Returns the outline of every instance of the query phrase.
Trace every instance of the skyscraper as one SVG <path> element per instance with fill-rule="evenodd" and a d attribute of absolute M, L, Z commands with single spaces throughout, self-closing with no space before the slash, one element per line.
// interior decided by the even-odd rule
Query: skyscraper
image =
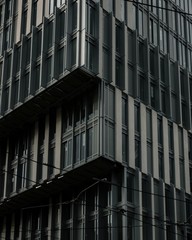
<path fill-rule="evenodd" d="M 192 130 L 192 0 L 126 0 L 0 0 L 0 239 L 15 240 L 25 239 L 30 240 L 55 240 L 59 239 L 74 240 L 188 240 L 192 239 Z"/>

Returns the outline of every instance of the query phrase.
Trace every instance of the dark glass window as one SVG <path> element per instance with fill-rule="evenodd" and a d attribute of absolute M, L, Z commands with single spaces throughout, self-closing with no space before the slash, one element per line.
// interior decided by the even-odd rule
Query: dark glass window
<path fill-rule="evenodd" d="M 127 134 L 122 133 L 122 159 L 124 162 L 128 162 L 128 158 L 127 160 L 128 154 L 128 144 L 127 140 L 128 142 L 127 138 L 128 140 Z"/>
<path fill-rule="evenodd" d="M 146 118 L 147 116 L 147 137 L 150 141 L 152 138 L 152 122 L 151 115 L 151 111 L 148 110 L 147 113 Z"/>
<path fill-rule="evenodd" d="M 158 153 L 159 163 L 159 176 L 162 180 L 164 177 L 164 162 L 163 153 L 161 152 Z"/>
<path fill-rule="evenodd" d="M 141 42 L 139 42 L 139 67 L 144 68 L 144 44 Z"/>
<path fill-rule="evenodd" d="M 170 156 L 169 159 L 169 164 L 170 172 L 169 170 L 170 176 L 170 181 L 173 185 L 175 182 L 175 172 L 174 167 L 175 163 L 174 165 L 174 160 L 173 156 Z"/>
<path fill-rule="evenodd" d="M 110 15 L 106 13 L 104 13 L 103 18 L 103 40 L 105 45 L 108 46 L 110 45 L 110 33 L 109 35 L 110 24 L 109 17 Z"/>
<path fill-rule="evenodd" d="M 136 132 L 140 132 L 140 107 L 136 105 L 135 105 L 134 109 L 135 108 L 134 112 L 136 113 L 134 115 L 135 119 L 135 130 Z"/>
<path fill-rule="evenodd" d="M 168 136 L 169 140 L 168 138 L 169 142 L 169 149 L 172 150 L 173 150 L 173 127 L 170 123 L 168 126 Z"/>
<path fill-rule="evenodd" d="M 192 166 L 190 166 L 190 189 L 192 193 Z"/>
<path fill-rule="evenodd" d="M 35 91 L 39 89 L 40 85 L 40 64 L 38 64 L 35 69 L 34 79 L 35 77 L 34 82 L 34 89 Z"/>
<path fill-rule="evenodd" d="M 161 92 L 161 109 L 163 113 L 166 113 L 166 103 L 167 105 L 166 98 L 166 93 L 164 89 L 162 89 Z"/>
<path fill-rule="evenodd" d="M 12 3 L 13 1 L 12 0 L 8 0 L 7 2 L 6 0 L 6 19 L 9 19 L 11 17 L 12 11 Z"/>
<path fill-rule="evenodd" d="M 148 183 L 147 179 L 143 178 L 142 181 L 142 204 L 143 208 L 148 209 L 150 206 L 150 197 L 151 195 L 149 191 L 149 181 Z"/>
<path fill-rule="evenodd" d="M 127 201 L 133 203 L 134 201 L 134 175 L 130 173 L 128 173 L 127 176 Z"/>
<path fill-rule="evenodd" d="M 30 62 L 30 58 L 31 44 L 31 39 L 28 39 L 26 43 L 25 44 L 25 56 L 26 60 L 25 58 L 25 63 L 27 66 Z"/>
<path fill-rule="evenodd" d="M 141 75 L 138 76 L 139 82 L 139 96 L 140 98 L 144 103 L 147 99 L 147 82 L 145 77 Z"/>
<path fill-rule="evenodd" d="M 155 58 L 154 51 L 152 50 L 150 50 L 150 71 L 151 75 L 155 75 Z"/>
<path fill-rule="evenodd" d="M 26 34 L 27 26 L 27 15 L 28 11 L 26 9 L 23 13 L 22 24 L 22 31 L 24 35 Z"/>
<path fill-rule="evenodd" d="M 10 91 L 9 87 L 6 87 L 4 91 L 4 111 L 7 111 L 9 106 L 9 95 Z"/>
<path fill-rule="evenodd" d="M 147 144 L 147 163 L 148 173 L 151 174 L 153 173 L 153 166 L 152 161 L 153 163 L 152 158 L 152 145 L 149 141 Z"/>
<path fill-rule="evenodd" d="M 120 55 L 121 55 L 122 51 L 122 30 L 120 25 L 116 24 L 116 53 Z"/>
<path fill-rule="evenodd" d="M 9 80 L 11 71 L 10 72 L 11 66 L 12 55 L 10 53 L 7 58 L 6 65 L 6 81 L 8 81 Z"/>
<path fill-rule="evenodd" d="M 58 58 L 59 62 L 58 66 L 59 70 L 59 74 L 62 74 L 64 71 L 64 47 L 60 49 L 59 48 L 58 54 Z"/>
<path fill-rule="evenodd" d="M 60 19 L 59 30 L 59 38 L 60 40 L 64 38 L 65 34 L 65 12 L 64 11 L 62 12 L 61 13 L 59 17 L 60 17 L 59 21 Z"/>
<path fill-rule="evenodd" d="M 39 30 L 37 33 L 37 37 L 36 52 L 36 56 L 37 58 L 41 55 L 41 51 L 42 41 L 41 43 L 42 39 L 42 30 Z"/>
<path fill-rule="evenodd" d="M 88 4 L 87 5 L 87 13 L 86 11 L 87 17 L 87 24 L 86 29 L 88 34 L 92 35 L 94 38 L 96 34 L 96 19 L 95 8 L 92 6 Z"/>
<path fill-rule="evenodd" d="M 0 62 L 0 85 L 1 87 L 2 79 L 2 72 L 3 64 L 4 63 Z"/>
<path fill-rule="evenodd" d="M 0 27 L 3 23 L 4 13 L 4 5 L 2 5 L 4 4 L 0 5 Z"/>
<path fill-rule="evenodd" d="M 48 49 L 52 47 L 53 45 L 53 21 L 52 21 L 50 22 L 49 23 L 47 27 L 48 27 Z"/>
<path fill-rule="evenodd" d="M 20 69 L 20 61 L 21 51 L 21 47 L 18 47 L 16 50 L 16 57 L 15 62 L 16 60 L 15 67 L 15 73 L 18 73 Z"/>
<path fill-rule="evenodd" d="M 50 83 L 52 79 L 52 56 L 49 56 L 46 61 L 46 79 L 47 83 Z"/>
<path fill-rule="evenodd" d="M 36 0 L 33 5 L 33 22 L 32 22 L 34 26 L 36 26 L 37 18 L 37 6 L 38 0 Z"/>
<path fill-rule="evenodd" d="M 164 82 L 165 82 L 165 72 L 164 59 L 162 58 L 160 58 L 160 73 L 161 81 Z"/>
<path fill-rule="evenodd" d="M 8 25 L 5 30 L 5 43 L 4 48 L 5 50 L 9 48 L 10 48 L 11 44 L 11 25 Z"/>
<path fill-rule="evenodd" d="M 158 144 L 162 145 L 163 143 L 163 139 L 162 124 L 162 119 L 160 118 L 159 117 L 157 121 L 158 127 Z"/>
<path fill-rule="evenodd" d="M 76 39 L 77 38 L 71 40 L 71 66 L 75 65 L 76 63 Z"/>
<path fill-rule="evenodd" d="M 76 1 L 72 3 L 72 12 L 71 16 L 72 20 L 71 25 L 72 23 L 71 27 L 72 25 L 72 31 L 76 29 L 77 27 L 77 1 Z"/>
<path fill-rule="evenodd" d="M 156 88 L 155 84 L 151 83 L 150 87 L 151 101 L 151 105 L 154 109 L 156 106 Z"/>
<path fill-rule="evenodd" d="M 116 72 L 115 70 L 116 76 L 116 85 L 121 88 L 122 86 L 122 79 L 123 81 L 122 76 L 122 65 L 121 61 L 116 59 Z"/>
<path fill-rule="evenodd" d="M 25 73 L 24 80 L 24 92 L 23 93 L 25 99 L 29 94 L 29 86 L 30 88 L 29 83 L 29 73 L 27 73 L 26 75 Z"/>
<path fill-rule="evenodd" d="M 181 93 L 182 97 L 185 97 L 185 79 L 186 81 L 185 76 L 183 72 L 180 72 L 180 81 L 181 89 Z"/>
<path fill-rule="evenodd" d="M 139 139 L 135 139 L 135 166 L 139 168 L 141 168 L 141 151 L 140 140 Z"/>
<path fill-rule="evenodd" d="M 179 153 L 180 157 L 184 157 L 184 153 L 183 138 L 183 133 L 182 128 L 179 128 L 178 130 L 179 144 Z"/>
<path fill-rule="evenodd" d="M 128 122 L 128 109 L 127 98 L 124 98 L 123 96 L 122 101 L 122 124 L 126 126 L 127 126 Z"/>

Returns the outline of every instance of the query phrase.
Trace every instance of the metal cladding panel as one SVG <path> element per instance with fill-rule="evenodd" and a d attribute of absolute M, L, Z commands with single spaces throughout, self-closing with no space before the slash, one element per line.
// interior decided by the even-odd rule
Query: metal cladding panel
<path fill-rule="evenodd" d="M 124 90 L 125 88 L 124 93 L 125 91 L 128 95 L 128 66 L 127 61 L 129 52 L 128 54 L 128 33 L 127 29 L 125 25 L 123 25 L 124 37 Z"/>
<path fill-rule="evenodd" d="M 147 173 L 147 152 L 146 137 L 147 137 L 146 134 L 146 108 L 144 104 L 140 104 L 140 114 L 141 122 L 140 120 L 141 124 L 141 166 L 142 172 Z"/>
<path fill-rule="evenodd" d="M 17 22 L 16 29 L 13 31 L 16 31 L 16 35 L 14 36 L 16 36 L 15 41 L 15 43 L 19 42 L 21 39 L 21 31 L 22 17 L 22 1 L 18 1 L 18 13 Z"/>
<path fill-rule="evenodd" d="M 128 133 L 129 139 L 128 138 L 129 142 L 129 149 L 132 149 L 132 151 L 129 151 L 129 166 L 133 168 L 135 168 L 135 150 L 134 152 L 135 146 L 135 140 L 134 142 L 135 136 L 135 132 L 134 128 L 135 130 L 134 115 L 134 99 L 132 97 L 128 97 L 128 125 L 129 123 L 128 128 L 129 135 Z"/>
<path fill-rule="evenodd" d="M 62 129 L 62 112 L 61 108 L 59 108 L 57 109 L 56 118 L 56 135 L 55 140 L 56 138 L 55 149 L 55 164 L 56 168 L 59 168 L 57 169 L 54 169 L 55 173 L 55 175 L 60 172 L 58 170 L 60 168 L 61 162 L 60 164 L 61 152 L 61 145 L 62 139 L 61 141 Z"/>
<path fill-rule="evenodd" d="M 31 31 L 31 25 L 32 17 L 31 19 L 32 13 L 32 11 L 33 1 L 29 1 L 28 6 L 27 15 L 26 30 L 26 34 L 29 34 Z M 38 14 L 37 16 L 39 16 Z M 42 16 L 42 13 L 41 14 Z"/>
<path fill-rule="evenodd" d="M 153 159 L 152 157 L 153 161 L 153 174 L 154 178 L 159 179 L 159 169 L 158 165 L 159 167 L 158 160 L 158 143 L 157 126 L 157 114 L 156 112 L 152 110 L 152 140 L 153 144 L 152 146 L 153 150 L 152 153 Z"/>
<path fill-rule="evenodd" d="M 85 64 L 86 49 L 85 44 L 86 40 L 86 0 L 83 0 L 79 2 L 79 14 L 80 18 L 79 27 L 80 31 L 79 36 L 79 50 L 78 57 L 79 61 L 79 66 L 84 66 Z"/>
<path fill-rule="evenodd" d="M 38 122 L 36 122 L 34 128 L 34 138 L 33 153 L 33 157 L 34 159 L 38 159 L 38 147 L 39 137 L 38 130 L 39 130 L 38 126 Z M 36 181 L 37 177 L 36 172 L 37 174 L 37 166 L 36 162 L 32 162 L 31 160 L 30 165 L 30 179 L 32 180 L 30 183 L 29 181 L 29 185 L 32 185 L 32 182 L 33 181 Z"/>
<path fill-rule="evenodd" d="M 46 115 L 45 122 L 45 130 L 44 145 L 44 154 L 43 163 L 47 164 L 48 163 L 49 153 L 49 115 Z M 38 166 L 38 165 L 37 163 L 37 168 L 40 167 L 42 167 L 42 179 L 45 180 L 48 178 L 48 168 L 43 166 Z"/>
<path fill-rule="evenodd" d="M 104 33 L 103 28 L 103 9 L 99 7 L 98 11 L 99 11 L 98 15 L 99 23 L 97 24 L 99 24 L 98 28 L 99 28 L 98 32 L 99 30 L 98 36 L 99 34 L 98 43 L 99 41 L 98 45 L 99 43 L 98 52 L 99 52 L 98 55 L 98 60 L 99 58 L 98 65 L 98 76 L 102 78 L 103 76 L 103 31 Z"/>
<path fill-rule="evenodd" d="M 116 83 L 116 74 L 115 69 L 116 71 L 115 63 L 116 65 L 115 60 L 116 44 L 116 40 L 115 38 L 116 34 L 115 29 L 116 29 L 115 25 L 116 27 L 115 23 L 115 19 L 112 15 L 112 30 L 111 28 L 112 34 L 111 32 L 112 36 L 111 35 L 112 39 L 112 50 L 111 59 L 112 57 L 111 61 L 112 77 L 112 83 L 115 87 Z"/>
<path fill-rule="evenodd" d="M 49 17 L 49 4 L 50 0 L 48 1 L 47 1 L 42 0 L 38 1 L 40 6 L 41 4 L 42 6 L 43 2 L 45 2 L 44 5 L 44 17 Z"/>
<path fill-rule="evenodd" d="M 37 5 L 37 26 L 41 24 L 43 20 L 43 13 L 44 9 L 43 11 L 44 5 L 43 7 L 44 1 L 44 0 L 38 0 Z M 46 6 L 47 4 L 46 3 L 48 3 L 48 1 L 45 1 L 45 4 Z"/>
<path fill-rule="evenodd" d="M 169 162 L 169 150 L 168 133 L 168 122 L 166 118 L 164 117 L 161 119 L 163 120 L 162 124 L 163 128 L 163 154 L 164 158 L 163 156 L 164 164 L 164 177 L 165 183 L 170 184 L 170 174 L 169 167 L 170 169 Z"/>
<path fill-rule="evenodd" d="M 112 12 L 113 10 L 113 1 L 109 0 L 103 0 L 103 9 L 107 11 L 108 12 Z"/>
<path fill-rule="evenodd" d="M 125 1 L 123 0 L 117 0 L 119 1 L 114 1 L 114 3 L 115 7 L 114 5 L 115 11 L 115 16 L 118 20 L 123 21 L 125 20 L 125 7 L 124 9 Z"/>
<path fill-rule="evenodd" d="M 129 2 L 127 2 L 127 14 L 128 18 L 127 22 L 127 26 L 131 29 L 135 30 L 136 29 L 136 25 L 135 10 L 135 5 L 134 7 L 133 3 Z"/>
<path fill-rule="evenodd" d="M 122 162 L 122 93 L 117 87 L 115 90 L 115 159 L 120 162 Z"/>
<path fill-rule="evenodd" d="M 174 152 L 175 168 L 175 185 L 179 190 L 180 188 L 180 172 L 179 157 L 179 146 L 178 131 L 178 127 L 174 122 L 173 124 L 173 134 L 174 138 L 173 136 L 174 142 Z"/>
<path fill-rule="evenodd" d="M 184 173 L 185 181 L 185 191 L 189 194 L 191 193 L 190 186 L 190 177 L 189 168 L 190 170 L 189 165 L 189 153 L 188 138 L 188 134 L 186 130 L 184 128 L 183 130 L 183 138 L 184 144 L 183 142 L 184 150 L 184 169 L 185 175 Z"/>

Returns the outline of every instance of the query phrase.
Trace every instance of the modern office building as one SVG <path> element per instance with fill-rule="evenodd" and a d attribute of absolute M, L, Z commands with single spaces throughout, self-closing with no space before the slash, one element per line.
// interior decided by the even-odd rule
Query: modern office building
<path fill-rule="evenodd" d="M 192 59 L 192 0 L 137 0 L 133 2 L 121 0 L 0 0 L 0 240 L 60 240 L 192 240 Z"/>

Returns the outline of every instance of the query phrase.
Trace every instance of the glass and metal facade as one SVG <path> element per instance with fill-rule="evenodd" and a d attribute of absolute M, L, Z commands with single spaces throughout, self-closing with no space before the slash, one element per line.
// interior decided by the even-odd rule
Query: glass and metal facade
<path fill-rule="evenodd" d="M 121 0 L 53 0 L 45 1 L 41 0 L 25 1 L 0 1 L 0 239 L 24 239 L 49 240 L 53 239 L 82 240 L 92 239 L 97 240 L 139 240 L 158 239 L 169 240 L 192 239 L 191 223 L 192 219 L 192 104 L 192 0 L 142 0 L 133 2 Z"/>

